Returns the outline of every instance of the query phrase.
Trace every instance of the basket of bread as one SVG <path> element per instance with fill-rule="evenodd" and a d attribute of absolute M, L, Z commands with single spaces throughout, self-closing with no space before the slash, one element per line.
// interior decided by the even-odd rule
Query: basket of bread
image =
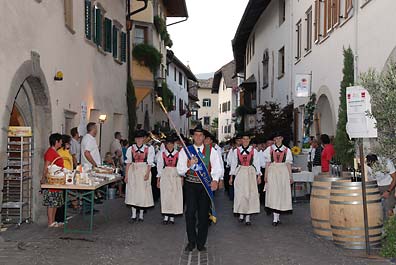
<path fill-rule="evenodd" d="M 114 172 L 114 168 L 106 166 L 100 166 L 93 168 L 93 172 L 101 174 L 112 174 Z"/>
<path fill-rule="evenodd" d="M 55 162 L 61 157 L 57 157 L 48 167 L 48 172 L 46 178 L 47 176 L 47 183 L 53 185 L 64 185 L 66 181 L 66 174 L 65 169 L 55 165 Z"/>

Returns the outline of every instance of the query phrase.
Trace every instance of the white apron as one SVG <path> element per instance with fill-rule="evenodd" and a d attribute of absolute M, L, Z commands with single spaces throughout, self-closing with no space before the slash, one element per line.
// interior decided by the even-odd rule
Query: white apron
<path fill-rule="evenodd" d="M 291 187 L 289 173 L 286 163 L 271 163 L 269 167 L 265 170 L 268 170 L 268 181 L 265 186 L 266 192 L 265 202 L 265 206 L 270 209 L 277 211 L 292 211 L 292 206 Z"/>
<path fill-rule="evenodd" d="M 162 214 L 167 214 L 178 215 L 183 213 L 183 201 L 182 178 L 178 175 L 176 167 L 165 167 L 161 175 L 160 182 L 161 206 L 161 210 Z"/>
<path fill-rule="evenodd" d="M 260 205 L 258 188 L 257 184 L 257 180 L 256 171 L 253 166 L 239 166 L 235 179 L 234 184 L 234 213 L 243 214 L 254 214 L 260 212 Z"/>
<path fill-rule="evenodd" d="M 128 182 L 126 185 L 126 191 L 125 202 L 126 204 L 138 207 L 150 207 L 154 206 L 151 182 L 151 172 L 147 181 L 144 181 L 144 177 L 147 170 L 147 163 L 131 163 L 128 172 Z"/>

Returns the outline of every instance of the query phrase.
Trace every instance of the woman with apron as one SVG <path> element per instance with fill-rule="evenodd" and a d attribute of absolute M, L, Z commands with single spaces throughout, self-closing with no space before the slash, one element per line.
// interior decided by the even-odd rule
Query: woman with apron
<path fill-rule="evenodd" d="M 153 147 L 145 145 L 144 141 L 147 135 L 147 132 L 143 130 L 138 130 L 135 134 L 135 144 L 128 148 L 126 155 L 127 156 L 126 165 L 126 174 L 125 178 L 126 186 L 126 190 L 125 203 L 131 206 L 132 213 L 131 218 L 132 222 L 137 220 L 137 210 L 139 210 L 139 214 L 138 221 L 143 221 L 144 209 L 150 207 L 154 206 L 151 182 L 151 167 L 154 162 L 155 153 Z"/>
<path fill-rule="evenodd" d="M 273 213 L 273 221 L 272 225 L 276 226 L 280 224 L 280 213 L 292 213 L 291 185 L 293 182 L 291 167 L 293 160 L 292 154 L 290 149 L 283 145 L 283 138 L 282 134 L 278 132 L 279 133 L 274 134 L 274 144 L 268 147 L 264 152 L 264 157 L 266 162 L 265 181 L 265 192 L 266 190 L 265 204 L 267 211 Z"/>
<path fill-rule="evenodd" d="M 183 213 L 183 188 L 182 190 L 183 179 L 177 172 L 177 164 L 179 152 L 175 148 L 174 142 L 176 141 L 175 137 L 171 136 L 167 136 L 165 140 L 165 146 L 164 150 L 158 152 L 157 157 L 157 168 L 158 172 L 157 179 L 157 186 L 160 190 L 161 204 L 161 211 L 164 217 L 163 224 L 167 224 L 169 223 L 174 224 L 174 217 Z"/>
<path fill-rule="evenodd" d="M 242 145 L 236 148 L 232 155 L 231 161 L 230 178 L 229 184 L 234 186 L 234 213 L 239 215 L 239 221 L 241 222 L 245 221 L 245 225 L 251 225 L 250 215 L 260 213 L 260 205 L 258 188 L 257 184 L 261 184 L 260 160 L 257 150 L 250 146 L 250 138 L 249 134 L 245 133 L 242 136 Z"/>

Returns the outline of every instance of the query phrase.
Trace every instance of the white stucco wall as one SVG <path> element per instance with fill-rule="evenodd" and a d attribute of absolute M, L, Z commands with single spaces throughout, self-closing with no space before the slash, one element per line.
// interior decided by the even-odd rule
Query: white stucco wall
<path fill-rule="evenodd" d="M 226 85 L 224 81 L 224 77 L 222 77 L 220 83 L 218 93 L 218 107 L 217 111 L 219 112 L 219 120 L 218 135 L 219 141 L 223 141 L 228 139 L 234 136 L 235 132 L 235 127 L 232 114 L 236 112 L 235 111 L 237 104 L 236 94 L 232 92 L 232 88 L 230 87 L 226 87 Z M 220 104 L 222 107 L 222 104 L 227 102 L 230 101 L 231 106 L 231 110 L 229 111 L 223 112 L 222 108 L 220 113 Z M 231 132 L 229 133 L 224 133 L 223 130 L 224 127 L 229 125 L 230 123 L 231 125 Z"/>
<path fill-rule="evenodd" d="M 196 103 L 198 103 L 200 107 L 198 110 L 198 119 L 202 119 L 201 122 L 204 128 L 208 130 L 212 129 L 211 128 L 212 123 L 215 118 L 219 118 L 219 107 L 218 99 L 219 95 L 217 94 L 213 94 L 211 88 L 199 88 L 198 90 L 198 94 L 199 102 Z M 210 99 L 211 101 L 211 106 L 209 107 L 204 107 L 203 104 L 203 100 L 205 99 Z M 204 117 L 210 117 L 210 122 L 209 126 L 205 125 L 204 124 Z"/>
<path fill-rule="evenodd" d="M 47 124 L 52 124 L 52 132 L 61 132 L 65 124 L 65 110 L 76 113 L 72 123 L 72 127 L 80 125 L 80 105 L 82 101 L 86 102 L 88 107 L 88 121 L 91 109 L 95 109 L 100 114 L 107 114 L 107 120 L 103 126 L 102 137 L 102 156 L 109 150 L 114 131 L 121 131 L 123 135 L 127 136 L 126 79 L 126 65 L 115 62 L 111 53 L 102 53 L 98 51 L 97 47 L 85 39 L 84 26 L 84 1 L 73 1 L 74 35 L 65 27 L 64 8 L 63 1 L 0 1 L 0 23 L 4 25 L 0 42 L 0 78 L 1 82 L 0 91 L 0 117 L 7 117 L 6 112 L 11 111 L 3 107 L 13 102 L 7 102 L 11 89 L 11 84 L 18 70 L 24 62 L 31 60 L 31 51 L 36 52 L 40 57 L 40 67 L 43 72 L 45 80 L 40 80 L 48 85 L 52 118 Z M 124 23 L 125 19 L 125 7 L 124 1 L 101 0 L 100 3 L 106 11 L 106 16 Z M 33 184 L 34 204 L 33 215 L 36 220 L 46 215 L 38 216 L 37 212 L 41 206 L 38 194 L 38 180 L 34 179 Z M 61 70 L 64 75 L 63 81 L 54 81 L 55 72 Z M 4 132 L 7 128 L 10 120 L 0 120 L 0 126 Z M 41 162 L 44 149 L 35 149 L 35 155 Z M 1 138 L 0 147 L 2 156 L 5 151 L 5 144 Z M 41 166 L 37 163 L 33 168 L 42 170 Z M 93 121 L 98 122 L 96 115 Z M 49 134 L 42 136 L 48 139 Z"/>
<path fill-rule="evenodd" d="M 187 82 L 188 80 L 186 74 L 178 67 L 174 63 L 170 63 L 169 68 L 169 75 L 167 75 L 167 83 L 169 88 L 173 93 L 176 97 L 176 109 L 170 112 L 170 115 L 176 126 L 184 135 L 188 135 L 189 125 L 188 119 L 185 114 L 180 117 L 179 106 L 179 99 L 182 99 L 184 103 L 188 105 L 188 101 Z M 182 72 L 183 80 L 182 85 L 179 84 L 179 72 Z M 177 71 L 176 78 L 176 82 L 174 78 L 175 70 Z M 186 106 L 184 104 L 183 109 L 186 109 Z"/>

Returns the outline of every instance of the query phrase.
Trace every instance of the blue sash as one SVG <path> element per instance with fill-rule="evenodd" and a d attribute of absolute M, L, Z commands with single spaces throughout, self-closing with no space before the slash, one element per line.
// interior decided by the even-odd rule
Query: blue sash
<path fill-rule="evenodd" d="M 196 151 L 193 145 L 187 146 L 189 153 L 198 158 L 198 163 L 193 167 L 191 169 L 196 172 L 210 199 L 211 203 L 211 205 L 212 215 L 216 218 L 217 214 L 216 213 L 214 201 L 214 195 L 212 190 L 211 189 L 211 183 L 212 179 L 209 173 L 207 168 L 202 159 L 200 154 Z M 186 151 L 187 157 L 188 155 Z"/>

